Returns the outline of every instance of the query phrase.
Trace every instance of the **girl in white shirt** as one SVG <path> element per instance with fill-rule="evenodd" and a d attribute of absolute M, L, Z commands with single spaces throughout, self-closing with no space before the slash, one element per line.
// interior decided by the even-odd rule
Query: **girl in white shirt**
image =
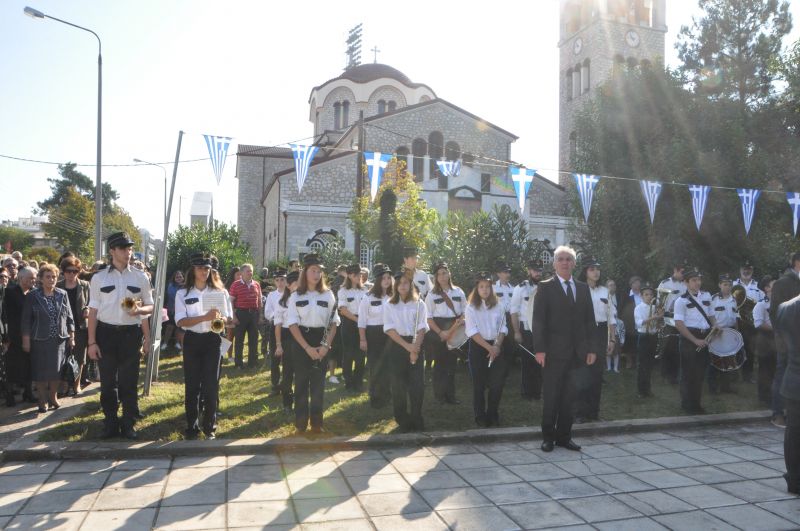
<path fill-rule="evenodd" d="M 337 296 L 340 314 L 342 318 L 341 331 L 341 340 L 343 345 L 342 360 L 342 374 L 345 381 L 345 388 L 358 393 L 362 392 L 366 352 L 360 349 L 359 344 L 358 318 L 359 306 L 366 293 L 362 284 L 361 269 L 359 264 L 353 264 L 346 267 L 346 277 L 343 287 L 339 289 Z"/>
<path fill-rule="evenodd" d="M 277 302 L 271 307 L 273 327 L 275 338 L 275 346 L 274 355 L 282 362 L 282 379 L 279 386 L 282 397 L 284 412 L 291 412 L 293 407 L 293 397 L 292 388 L 294 377 L 294 367 L 292 354 L 294 339 L 286 323 L 288 308 L 288 298 L 296 291 L 299 277 L 299 271 L 294 271 L 285 275 L 286 286 Z"/>
<path fill-rule="evenodd" d="M 503 305 L 499 303 L 493 289 L 490 273 L 480 273 L 476 279 L 476 285 L 469 297 L 469 303 L 465 311 L 466 334 L 469 338 L 468 357 L 473 386 L 473 406 L 476 424 L 481 427 L 499 426 L 499 405 L 508 369 L 508 359 L 502 352 L 502 343 L 508 332 Z M 488 387 L 488 405 L 485 395 Z"/>
<path fill-rule="evenodd" d="M 369 370 L 369 395 L 371 407 L 382 408 L 390 400 L 390 375 L 388 364 L 383 355 L 386 346 L 387 336 L 383 330 L 384 318 L 383 304 L 393 295 L 393 281 L 392 272 L 386 264 L 378 263 L 373 268 L 374 284 L 367 294 L 360 300 L 358 315 L 359 349 L 367 353 L 367 363 Z"/>
<path fill-rule="evenodd" d="M 391 340 L 388 344 L 385 353 L 390 367 L 392 383 L 392 400 L 395 419 L 401 431 L 420 431 L 424 429 L 422 410 L 424 391 L 424 362 L 420 357 L 420 350 L 425 333 L 428 329 L 426 307 L 419 299 L 417 292 L 412 286 L 410 279 L 401 271 L 395 275 L 394 293 L 384 305 L 384 331 Z M 410 410 L 406 405 L 410 400 Z"/>

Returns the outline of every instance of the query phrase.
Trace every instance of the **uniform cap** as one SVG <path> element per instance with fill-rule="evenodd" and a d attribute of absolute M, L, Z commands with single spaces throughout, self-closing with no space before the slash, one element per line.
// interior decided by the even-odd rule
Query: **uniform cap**
<path fill-rule="evenodd" d="M 273 274 L 273 278 L 286 278 L 287 276 L 287 270 L 281 268 L 276 270 Z"/>
<path fill-rule="evenodd" d="M 377 278 L 386 273 L 392 273 L 392 272 L 388 265 L 383 263 L 378 263 L 373 266 L 372 274 L 374 278 L 378 279 Z"/>
<path fill-rule="evenodd" d="M 190 257 L 189 262 L 191 266 L 195 266 L 212 267 L 211 258 L 208 254 L 200 252 L 201 253 L 193 253 Z"/>
<path fill-rule="evenodd" d="M 512 269 L 508 263 L 504 261 L 498 261 L 495 265 L 495 271 L 499 273 L 500 272 L 511 272 Z"/>
<path fill-rule="evenodd" d="M 447 269 L 449 272 L 449 267 L 447 263 L 445 262 L 439 262 L 433 267 L 432 274 L 435 276 L 438 272 L 438 271 L 442 269 Z"/>
<path fill-rule="evenodd" d="M 286 275 L 286 280 L 288 284 L 290 284 L 299 280 L 300 272 L 298 271 L 293 271 L 287 274 Z"/>
<path fill-rule="evenodd" d="M 649 282 L 645 282 L 641 285 L 640 289 L 640 292 L 645 292 L 643 291 L 648 290 L 654 293 L 655 293 L 655 287 Z"/>
<path fill-rule="evenodd" d="M 361 272 L 361 268 L 359 264 L 351 264 L 346 267 L 346 273 L 349 274 L 360 274 Z"/>
<path fill-rule="evenodd" d="M 702 274 L 700 270 L 694 267 L 689 267 L 684 273 L 684 280 L 686 281 L 692 278 L 698 277 L 702 278 Z"/>
<path fill-rule="evenodd" d="M 107 241 L 107 245 L 109 249 L 120 247 L 127 247 L 135 245 L 133 241 L 130 237 L 127 232 L 117 232 L 108 236 Z"/>
<path fill-rule="evenodd" d="M 528 269 L 543 270 L 543 261 L 540 259 L 532 259 L 527 262 L 527 267 Z"/>
<path fill-rule="evenodd" d="M 320 256 L 316 253 L 308 253 L 303 258 L 303 267 L 307 267 L 315 265 L 322 266 L 322 261 Z"/>
<path fill-rule="evenodd" d="M 718 282 L 720 283 L 727 282 L 732 282 L 731 276 L 727 273 L 721 273 L 718 278 Z"/>
<path fill-rule="evenodd" d="M 481 281 L 487 281 L 491 282 L 492 280 L 491 274 L 487 271 L 483 271 L 476 274 L 474 278 L 475 283 L 477 283 Z"/>

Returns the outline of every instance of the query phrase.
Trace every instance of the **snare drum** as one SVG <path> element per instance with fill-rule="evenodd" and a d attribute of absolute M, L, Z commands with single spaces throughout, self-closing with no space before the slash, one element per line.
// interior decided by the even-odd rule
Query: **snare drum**
<path fill-rule="evenodd" d="M 451 337 L 447 343 L 448 350 L 454 350 L 458 349 L 462 347 L 467 343 L 468 339 L 465 328 L 465 324 L 463 322 L 457 326 Z"/>
<path fill-rule="evenodd" d="M 721 328 L 713 337 L 710 341 L 708 347 L 711 365 L 720 371 L 725 372 L 738 370 L 743 365 L 747 358 L 743 348 L 744 342 L 741 333 L 734 329 L 730 328 Z"/>

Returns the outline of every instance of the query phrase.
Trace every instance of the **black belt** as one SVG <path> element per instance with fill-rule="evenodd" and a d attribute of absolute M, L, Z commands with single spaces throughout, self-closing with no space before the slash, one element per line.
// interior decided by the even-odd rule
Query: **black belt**
<path fill-rule="evenodd" d="M 127 331 L 135 329 L 139 329 L 140 325 L 117 325 L 109 324 L 98 320 L 98 327 L 121 331 Z"/>
<path fill-rule="evenodd" d="M 206 332 L 197 332 L 190 330 L 185 330 L 185 334 L 190 335 L 205 336 L 209 337 L 218 336 L 221 335 L 212 331 Z"/>
<path fill-rule="evenodd" d="M 256 313 L 260 310 L 258 309 L 240 308 L 235 308 L 237 312 L 238 311 L 242 311 L 252 313 Z"/>
<path fill-rule="evenodd" d="M 327 328 L 323 327 L 307 327 L 298 325 L 301 331 L 305 333 L 316 332 L 323 331 Z"/>
<path fill-rule="evenodd" d="M 607 327 L 608 325 L 607 321 L 603 321 L 605 322 L 600 322 L 596 323 L 596 326 L 599 327 Z"/>
<path fill-rule="evenodd" d="M 705 338 L 708 333 L 710 329 L 702 329 L 691 327 L 687 327 L 687 330 L 691 333 L 696 337 L 700 339 L 701 339 Z"/>

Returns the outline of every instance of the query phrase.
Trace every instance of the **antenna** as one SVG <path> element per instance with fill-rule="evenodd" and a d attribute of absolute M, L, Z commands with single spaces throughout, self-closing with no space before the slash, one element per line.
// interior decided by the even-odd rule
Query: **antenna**
<path fill-rule="evenodd" d="M 347 63 L 345 70 L 348 70 L 361 64 L 361 46 L 362 28 L 363 24 L 359 23 L 349 31 L 347 40 L 346 41 L 347 49 L 346 47 Z"/>

